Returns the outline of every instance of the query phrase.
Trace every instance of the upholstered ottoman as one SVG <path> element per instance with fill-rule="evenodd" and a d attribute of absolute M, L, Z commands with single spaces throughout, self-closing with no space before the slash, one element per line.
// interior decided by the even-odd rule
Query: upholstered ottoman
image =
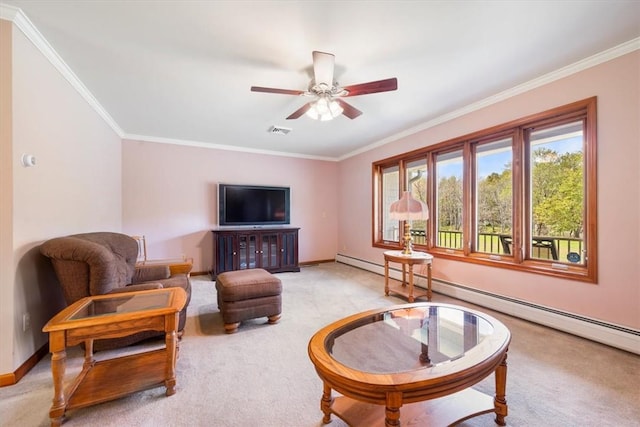
<path fill-rule="evenodd" d="M 277 323 L 281 316 L 281 295 L 282 287 L 280 279 L 263 269 L 249 269 L 245 270 L 230 271 L 219 274 L 216 278 L 217 299 L 219 308 L 222 315 L 225 329 L 227 333 L 235 333 L 241 321 L 262 317 L 267 317 L 270 324 Z"/>

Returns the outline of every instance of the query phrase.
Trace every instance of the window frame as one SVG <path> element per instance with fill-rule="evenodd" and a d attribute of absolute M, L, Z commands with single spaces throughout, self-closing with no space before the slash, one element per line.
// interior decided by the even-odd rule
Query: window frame
<path fill-rule="evenodd" d="M 597 284 L 597 97 L 592 97 L 479 131 L 421 148 L 372 163 L 373 203 L 372 246 L 387 249 L 398 249 L 401 243 L 382 239 L 382 215 L 383 203 L 379 195 L 382 188 L 381 170 L 390 167 L 398 167 L 400 195 L 406 186 L 406 165 L 419 158 L 427 159 L 427 202 L 430 212 L 427 224 L 425 244 L 414 244 L 414 249 L 428 252 L 436 257 L 546 275 Z M 527 215 L 531 208 L 529 201 L 528 167 L 527 134 L 531 129 L 554 126 L 579 120 L 583 120 L 584 222 L 583 242 L 586 249 L 584 265 L 576 265 L 561 261 L 529 258 L 524 243 L 530 235 Z M 475 180 L 476 146 L 507 137 L 512 138 L 512 248 L 511 255 L 498 255 L 475 250 L 477 239 L 475 221 Z M 437 179 L 435 166 L 437 155 L 461 149 L 463 153 L 463 191 L 462 222 L 463 243 L 461 249 L 452 249 L 435 246 L 437 229 L 436 212 Z"/>
<path fill-rule="evenodd" d="M 479 147 L 510 138 L 511 142 L 512 163 L 511 170 L 511 181 L 512 201 L 511 206 L 512 238 L 513 240 L 516 220 L 514 197 L 515 193 L 514 186 L 517 181 L 514 171 L 516 154 L 515 149 L 517 138 L 517 133 L 513 130 L 495 133 L 485 138 L 480 138 L 470 141 L 469 176 L 470 180 L 469 189 L 470 193 L 468 197 L 470 201 L 469 210 L 470 224 L 470 232 L 469 236 L 474 238 L 468 240 L 469 254 L 477 253 L 486 255 L 490 257 L 498 255 L 493 253 L 481 252 L 478 247 L 478 220 L 477 216 L 478 208 L 478 190 L 479 184 L 477 181 L 477 163 Z M 500 256 L 509 256 L 502 253 Z"/>

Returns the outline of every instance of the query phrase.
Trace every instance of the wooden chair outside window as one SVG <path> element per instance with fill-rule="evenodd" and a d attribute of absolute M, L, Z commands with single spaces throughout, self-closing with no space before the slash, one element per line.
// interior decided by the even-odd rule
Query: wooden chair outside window
<path fill-rule="evenodd" d="M 542 237 L 534 237 L 532 240 L 532 253 L 531 255 L 537 258 L 543 258 L 557 260 L 559 259 L 558 253 L 554 238 Z M 507 235 L 500 235 L 500 240 L 504 254 L 511 255 L 512 241 L 512 237 Z"/>

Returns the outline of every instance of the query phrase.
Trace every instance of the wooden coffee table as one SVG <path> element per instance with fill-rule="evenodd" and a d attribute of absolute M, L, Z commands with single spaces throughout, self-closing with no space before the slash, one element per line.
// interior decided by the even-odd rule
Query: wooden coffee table
<path fill-rule="evenodd" d="M 323 382 L 321 408 L 324 414 L 323 423 L 330 423 L 334 413 L 352 427 L 361 427 L 412 425 L 446 426 L 484 413 L 495 412 L 498 425 L 504 425 L 507 412 L 506 392 L 507 354 L 511 333 L 502 323 L 487 314 L 454 305 L 427 303 L 413 303 L 362 312 L 333 323 L 318 331 L 311 339 L 308 348 L 309 356 Z M 493 398 L 470 387 L 494 373 L 496 392 Z M 332 396 L 333 389 L 342 395 L 337 397 Z"/>
<path fill-rule="evenodd" d="M 52 357 L 51 365 L 54 388 L 53 402 L 49 413 L 52 426 L 60 426 L 66 411 L 112 400 L 137 391 L 164 385 L 168 396 L 175 394 L 175 369 L 178 347 L 177 331 L 179 312 L 186 303 L 186 292 L 181 288 L 170 288 L 86 297 L 69 306 L 56 315 L 44 326 L 43 331 L 49 333 L 49 344 Z M 165 348 L 104 360 L 96 361 L 93 354 L 93 340 L 98 339 L 122 337 L 149 330 L 165 332 Z M 75 380 L 65 389 L 63 385 L 66 365 L 66 347 L 85 343 L 85 358 L 82 370 Z"/>

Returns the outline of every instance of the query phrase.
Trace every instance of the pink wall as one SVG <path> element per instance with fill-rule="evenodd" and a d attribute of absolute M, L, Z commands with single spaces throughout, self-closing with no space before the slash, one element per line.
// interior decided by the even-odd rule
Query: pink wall
<path fill-rule="evenodd" d="M 159 259 L 185 256 L 194 258 L 194 272 L 206 272 L 212 268 L 212 236 L 210 230 L 217 226 L 217 183 L 228 183 L 287 186 L 291 187 L 291 226 L 300 227 L 299 262 L 333 259 L 336 253 L 337 205 L 337 164 L 333 162 L 295 158 L 204 148 L 125 140 L 123 146 L 123 230 L 130 234 L 144 234 L 147 240 L 148 258 Z"/>
<path fill-rule="evenodd" d="M 340 175 L 338 253 L 382 265 L 382 250 L 371 247 L 371 222 L 363 227 L 363 219 L 371 217 L 371 162 L 436 143 L 593 96 L 598 96 L 598 207 L 599 281 L 596 285 L 436 258 L 433 277 L 475 288 L 634 328 L 640 328 L 640 191 L 640 52 L 636 51 L 623 56 L 418 133 L 341 162 Z"/>
<path fill-rule="evenodd" d="M 39 253 L 39 244 L 52 237 L 96 230 L 121 230 L 121 139 L 29 40 L 24 34 L 7 21 L 0 21 L 4 31 L 9 25 L 12 34 L 10 50 L 3 44 L 2 58 L 9 54 L 12 62 L 11 76 L 3 75 L 2 87 L 11 86 L 11 137 L 2 139 L 2 152 L 11 154 L 10 158 L 2 160 L 3 171 L 0 186 L 3 196 L 3 215 L 10 215 L 10 220 L 1 220 L 2 236 L 10 236 L 11 252 L 2 252 L 2 281 L 0 285 L 3 312 L 2 319 L 11 316 L 12 322 L 0 322 L 0 374 L 13 371 L 47 342 L 48 336 L 42 332 L 42 327 L 64 304 L 61 291 L 54 277 L 50 263 Z M 21 165 L 22 153 L 35 155 L 37 165 L 27 168 Z M 23 332 L 22 319 L 24 313 L 30 313 L 31 326 Z"/>
<path fill-rule="evenodd" d="M 12 94 L 12 24 L 8 21 L 0 20 L 0 338 L 0 347 L 5 349 L 0 349 L 0 375 L 6 372 L 10 372 L 14 367 L 13 343 L 14 319 L 13 300 L 14 290 L 12 284 L 14 280 L 13 265 L 13 213 L 12 138 L 12 108 L 11 104 Z"/>

